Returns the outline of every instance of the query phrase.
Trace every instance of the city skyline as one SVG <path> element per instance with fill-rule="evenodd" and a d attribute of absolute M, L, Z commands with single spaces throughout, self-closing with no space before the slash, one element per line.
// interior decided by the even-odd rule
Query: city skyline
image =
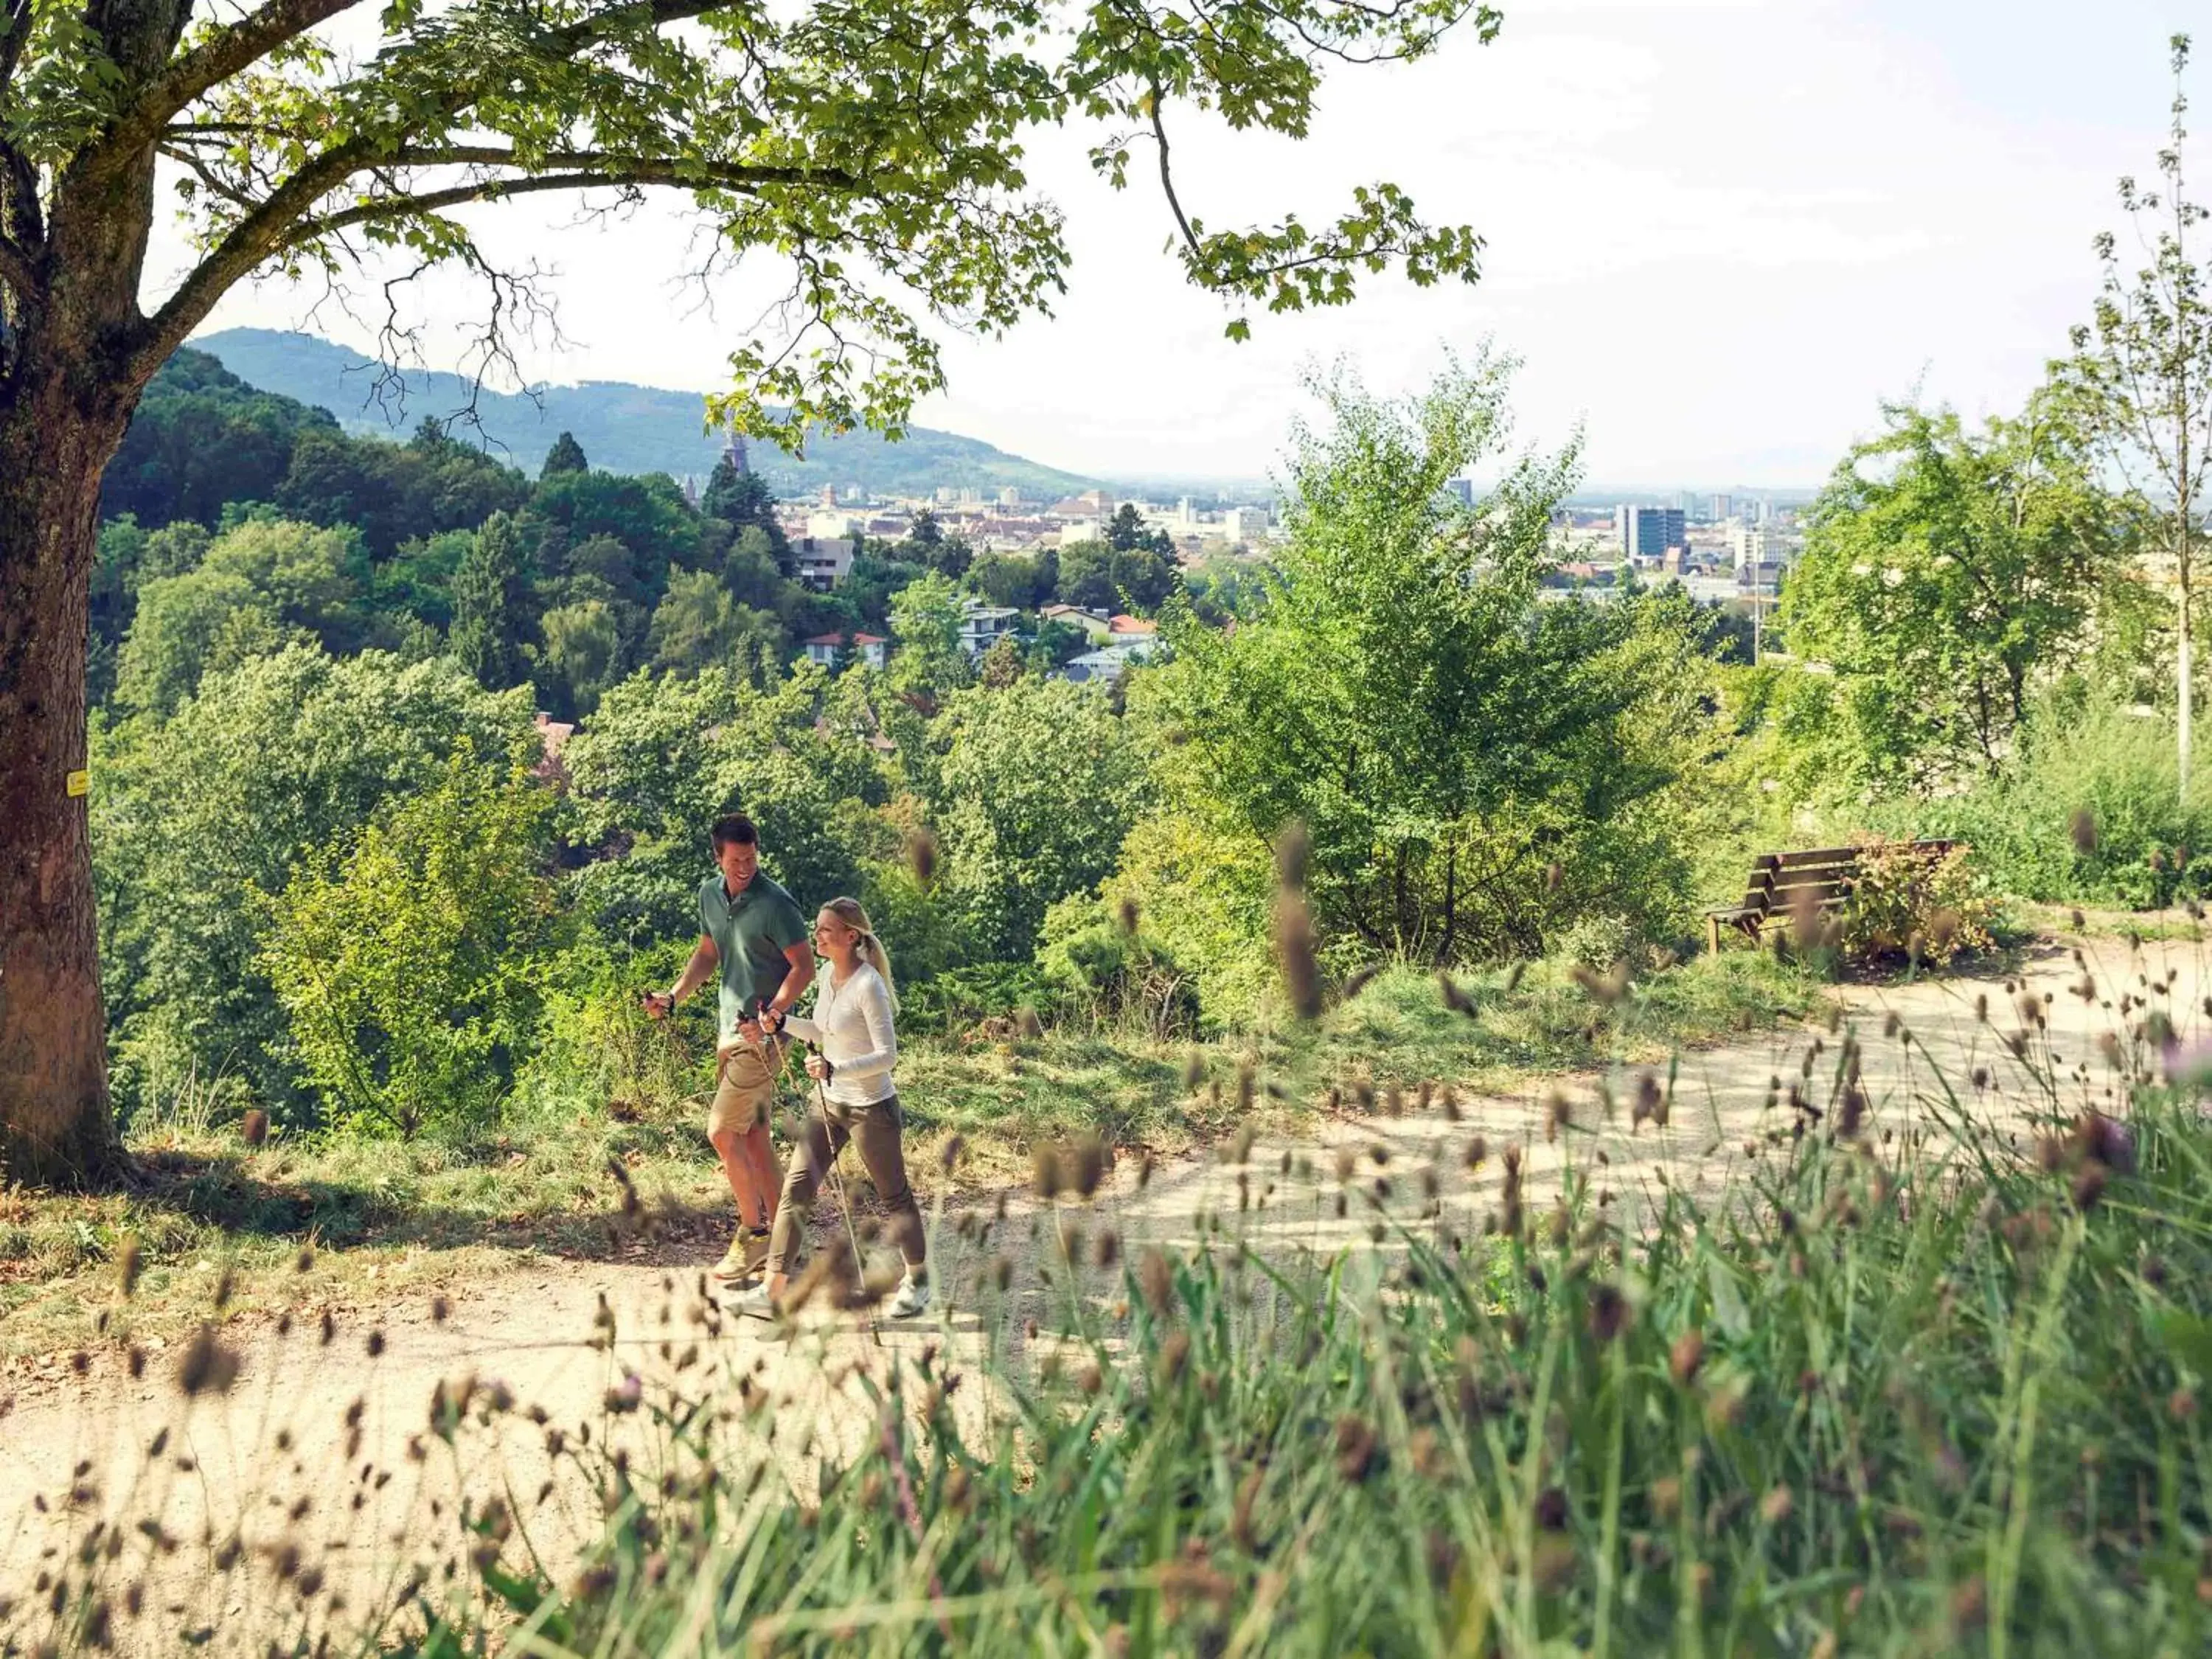
<path fill-rule="evenodd" d="M 1109 478 L 1258 478 L 1273 470 L 1291 417 L 1314 412 L 1297 388 L 1302 370 L 1343 359 L 1378 391 L 1412 390 L 1446 346 L 1468 351 L 1486 337 L 1526 362 L 1515 387 L 1520 441 L 1553 448 L 1582 428 L 1588 492 L 1809 489 L 1878 421 L 1880 401 L 1920 391 L 1975 416 L 2014 406 L 2089 307 L 2096 280 L 2090 237 L 2118 223 L 2114 180 L 2149 173 L 2166 115 L 2166 37 L 2189 20 L 2166 0 L 2115 0 L 2088 33 L 2057 4 L 1960 4 L 1935 14 L 1881 0 L 1790 6 L 1533 0 L 1510 7 L 1496 45 L 1458 41 L 1427 64 L 1342 77 L 1305 145 L 1231 138 L 1187 118 L 1177 174 L 1210 222 L 1327 211 L 1357 182 L 1395 179 L 1434 220 L 1471 222 L 1487 240 L 1483 283 L 1451 291 L 1378 283 L 1350 311 L 1255 319 L 1251 344 L 1222 340 L 1223 308 L 1180 284 L 1155 192 L 1110 193 L 1089 178 L 1078 137 L 1033 155 L 1035 184 L 1066 205 L 1077 264 L 1057 318 L 1032 320 L 1004 342 L 946 339 L 950 390 L 918 407 L 915 419 L 1047 464 Z M 655 209 L 611 230 L 514 204 L 478 219 L 495 252 L 547 251 L 571 349 L 526 351 L 525 373 L 553 382 L 610 379 L 706 392 L 757 299 L 740 280 L 708 312 L 636 274 L 698 264 L 678 215 Z M 313 326 L 359 345 L 366 330 L 278 283 L 238 293 L 209 325 Z M 477 295 L 441 279 L 423 289 L 429 366 L 452 367 Z M 2212 70 L 2192 89 L 2212 100 Z"/>

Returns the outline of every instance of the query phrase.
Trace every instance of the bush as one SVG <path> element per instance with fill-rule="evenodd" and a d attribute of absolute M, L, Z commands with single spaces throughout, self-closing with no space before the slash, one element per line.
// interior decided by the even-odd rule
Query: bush
<path fill-rule="evenodd" d="M 434 788 L 401 801 L 382 822 L 368 828 L 335 874 L 302 867 L 273 902 L 261 961 L 287 1013 L 303 1068 L 337 1123 L 411 1135 L 424 1127 L 479 1127 L 496 1117 L 504 1092 L 536 1042 L 541 992 L 562 927 L 555 884 L 543 868 L 553 799 L 524 775 L 483 767 L 465 752 L 454 756 Z"/>
<path fill-rule="evenodd" d="M 1036 964 L 1046 983 L 1056 993 L 1060 1011 L 1091 1024 L 1134 1028 L 1158 1039 L 1195 1036 L 1199 1028 L 1200 1001 L 1194 978 L 1156 938 L 1138 926 L 1135 910 L 1112 915 L 1100 900 L 1079 896 L 1062 901 L 1048 911 Z"/>
<path fill-rule="evenodd" d="M 1841 949 L 1852 960 L 1874 961 L 1904 956 L 1938 966 L 1993 945 L 1997 903 L 1971 870 L 1966 848 L 1956 848 L 1936 861 L 1912 853 L 1906 842 L 1876 841 L 1862 849 L 1860 872 L 1840 915 Z"/>
<path fill-rule="evenodd" d="M 1949 836 L 1972 843 L 1976 861 L 2001 890 L 2036 901 L 2160 908 L 2203 896 L 2207 888 L 2199 852 L 2212 849 L 2212 782 L 2197 781 L 2185 799 L 2179 787 L 2172 726 L 2166 720 L 2139 717 L 2105 701 L 2051 699 L 2039 705 L 2018 757 L 1999 774 L 1962 794 L 1912 808 L 1913 834 Z"/>

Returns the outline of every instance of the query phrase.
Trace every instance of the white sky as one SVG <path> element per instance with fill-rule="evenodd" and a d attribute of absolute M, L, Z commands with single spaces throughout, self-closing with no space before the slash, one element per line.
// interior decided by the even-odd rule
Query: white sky
<path fill-rule="evenodd" d="M 945 353 L 951 387 L 915 418 L 1090 475 L 1261 476 L 1276 460 L 1304 366 L 1344 357 L 1379 390 L 1418 386 L 1441 349 L 1491 338 L 1526 361 L 1516 393 L 1522 438 L 1552 445 L 1581 423 L 1594 484 L 1701 487 L 1812 485 L 1876 418 L 1878 400 L 1920 387 L 1976 414 L 2014 407 L 2087 307 L 2096 279 L 2090 236 L 2118 223 L 2113 183 L 2122 172 L 2148 175 L 2166 120 L 2166 38 L 2200 8 L 2167 0 L 1504 0 L 1505 27 L 1491 47 L 1468 38 L 1419 67 L 1340 71 L 1306 143 L 1190 131 L 1176 160 L 1185 204 L 1211 224 L 1271 218 L 1290 208 L 1318 222 L 1360 181 L 1397 181 L 1431 221 L 1472 222 L 1487 240 L 1484 280 L 1474 289 L 1428 289 L 1373 280 L 1351 310 L 1256 319 L 1250 344 L 1224 340 L 1222 305 L 1186 288 L 1165 252 L 1166 208 L 1141 185 L 1118 198 L 1090 178 L 1078 134 L 1033 143 L 1033 177 L 1067 210 L 1075 264 L 1060 309 L 1000 343 L 955 340 Z M 659 208 L 623 226 L 586 228 L 536 205 L 492 210 L 479 222 L 499 255 L 550 266 L 569 347 L 527 358 L 532 376 L 710 388 L 750 307 L 701 315 L 672 282 L 687 245 L 680 215 Z M 208 325 L 306 326 L 364 347 L 368 335 L 279 284 L 234 293 Z M 453 367 L 451 324 L 476 300 L 457 283 L 426 290 L 433 368 Z M 2192 86 L 2207 141 L 2191 147 L 2212 197 L 2212 29 L 2204 29 Z"/>

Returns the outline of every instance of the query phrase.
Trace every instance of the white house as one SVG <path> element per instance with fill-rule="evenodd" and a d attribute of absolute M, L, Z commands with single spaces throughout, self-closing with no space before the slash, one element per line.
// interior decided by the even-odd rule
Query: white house
<path fill-rule="evenodd" d="M 971 659 L 981 658 L 997 641 L 1013 633 L 1020 613 L 1012 607 L 989 606 L 969 601 L 964 606 L 960 629 L 960 641 Z"/>
<path fill-rule="evenodd" d="M 848 636 L 842 633 L 830 633 L 811 637 L 803 643 L 807 660 L 825 667 L 835 667 L 839 653 L 849 647 L 853 653 L 870 668 L 880 671 L 886 665 L 890 641 L 884 638 L 863 632 Z"/>

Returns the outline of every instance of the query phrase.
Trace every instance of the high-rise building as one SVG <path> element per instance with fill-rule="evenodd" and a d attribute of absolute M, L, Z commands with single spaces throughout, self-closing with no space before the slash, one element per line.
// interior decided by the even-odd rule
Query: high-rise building
<path fill-rule="evenodd" d="M 1679 507 L 1657 507 L 1623 504 L 1615 509 L 1615 527 L 1623 556 L 1633 559 L 1661 560 L 1668 549 L 1686 545 L 1686 516 Z"/>
<path fill-rule="evenodd" d="M 1708 516 L 1711 521 L 1716 523 L 1723 523 L 1734 516 L 1734 501 L 1731 495 L 1725 494 L 1716 494 L 1710 499 Z"/>
<path fill-rule="evenodd" d="M 1447 480 L 1445 488 L 1462 506 L 1471 507 L 1474 502 L 1474 486 L 1472 479 L 1462 477 Z"/>

